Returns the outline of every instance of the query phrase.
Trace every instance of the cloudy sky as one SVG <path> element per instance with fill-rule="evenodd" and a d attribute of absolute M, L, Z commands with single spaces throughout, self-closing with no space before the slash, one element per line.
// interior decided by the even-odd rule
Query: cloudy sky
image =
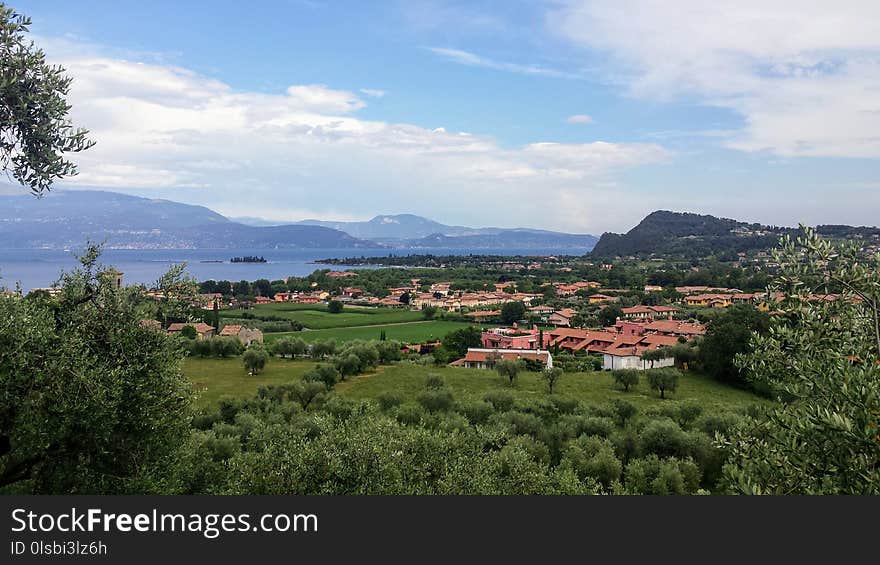
<path fill-rule="evenodd" d="M 380 213 L 414 213 L 452 224 L 538 227 L 584 233 L 627 230 L 654 209 L 686 210 L 775 224 L 818 223 L 878 224 L 880 208 L 880 4 L 875 0 L 694 0 L 402 1 L 147 2 L 23 0 L 12 5 L 32 17 L 35 40 L 76 79 L 70 96 L 75 122 L 90 129 L 98 145 L 75 158 L 82 174 L 64 187 L 104 189 L 206 205 L 226 215 L 277 219 L 366 219 Z"/>

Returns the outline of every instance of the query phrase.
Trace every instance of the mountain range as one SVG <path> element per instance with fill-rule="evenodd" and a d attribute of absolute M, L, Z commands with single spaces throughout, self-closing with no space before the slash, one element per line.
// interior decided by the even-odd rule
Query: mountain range
<path fill-rule="evenodd" d="M 80 246 L 87 240 L 106 242 L 108 248 L 146 249 L 150 248 L 205 249 L 242 248 L 262 249 L 283 248 L 287 249 L 406 248 L 495 249 L 556 249 L 576 254 L 588 252 L 598 240 L 596 236 L 520 228 L 474 228 L 446 225 L 412 214 L 381 215 L 365 222 L 337 222 L 317 220 L 305 220 L 297 222 L 274 222 L 257 218 L 228 218 L 205 207 L 158 199 L 150 199 L 110 192 L 77 190 L 52 192 L 40 200 L 28 195 L 0 195 L 0 248 L 67 248 Z"/>

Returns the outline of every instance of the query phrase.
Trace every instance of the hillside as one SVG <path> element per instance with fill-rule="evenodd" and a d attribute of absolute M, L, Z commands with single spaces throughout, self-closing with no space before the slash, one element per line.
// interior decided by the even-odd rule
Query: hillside
<path fill-rule="evenodd" d="M 680 256 L 700 256 L 728 254 L 757 249 L 765 249 L 775 246 L 781 234 L 795 230 L 791 228 L 771 227 L 707 215 L 666 211 L 655 211 L 644 218 L 640 223 L 625 234 L 605 232 L 593 249 L 591 255 L 597 258 L 607 258 L 621 256 L 673 255 Z"/>
<path fill-rule="evenodd" d="M 291 225 L 287 226 L 255 227 L 237 223 L 205 207 L 189 205 L 165 200 L 143 198 L 102 191 L 56 191 L 40 199 L 27 195 L 0 196 L 0 248 L 66 248 L 80 246 L 87 240 L 105 242 L 108 248 L 200 248 L 213 249 L 246 247 L 255 248 L 375 248 L 380 246 L 325 227 Z"/>

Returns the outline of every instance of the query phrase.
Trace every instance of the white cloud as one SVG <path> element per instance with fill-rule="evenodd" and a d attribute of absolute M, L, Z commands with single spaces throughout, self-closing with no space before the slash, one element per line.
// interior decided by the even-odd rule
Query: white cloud
<path fill-rule="evenodd" d="M 554 31 L 577 44 L 612 55 L 608 73 L 636 96 L 658 98 L 695 96 L 704 103 L 732 110 L 744 117 L 744 128 L 726 142 L 729 146 L 748 151 L 767 151 L 786 156 L 880 157 L 880 43 L 880 4 L 874 0 L 773 0 L 721 0 L 713 3 L 697 0 L 565 0 L 548 14 L 548 25 Z"/>
<path fill-rule="evenodd" d="M 592 117 L 584 114 L 574 114 L 576 115 L 569 116 L 566 120 L 567 123 L 572 124 L 589 124 L 593 122 Z"/>
<path fill-rule="evenodd" d="M 612 219 L 599 217 L 597 226 L 587 214 L 561 221 L 556 209 L 564 195 L 589 201 L 592 186 L 606 185 L 616 171 L 667 159 L 669 155 L 660 145 L 597 142 L 582 144 L 537 143 L 506 149 L 491 137 L 408 124 L 359 119 L 356 114 L 366 103 L 355 94 L 323 85 L 294 85 L 279 94 L 237 91 L 224 83 L 179 67 L 134 62 L 88 53 L 50 52 L 51 61 L 64 65 L 74 80 L 69 97 L 75 124 L 89 128 L 97 146 L 73 156 L 81 172 L 68 185 L 136 191 L 203 204 L 237 216 L 264 215 L 277 219 L 299 219 L 306 215 L 318 217 L 341 213 L 358 216 L 376 213 L 412 212 L 457 222 L 472 221 L 477 224 L 524 225 L 583 231 L 604 229 Z M 522 206 L 533 199 L 541 205 Z"/>
<path fill-rule="evenodd" d="M 428 50 L 444 58 L 456 63 L 468 66 L 481 67 L 502 71 L 528 75 L 544 76 L 560 78 L 580 78 L 577 74 L 544 67 L 537 65 L 528 65 L 498 61 L 463 50 L 450 48 L 429 47 Z"/>
<path fill-rule="evenodd" d="M 361 87 L 360 92 L 368 96 L 376 98 L 380 98 L 385 96 L 386 91 L 378 89 L 362 88 Z"/>

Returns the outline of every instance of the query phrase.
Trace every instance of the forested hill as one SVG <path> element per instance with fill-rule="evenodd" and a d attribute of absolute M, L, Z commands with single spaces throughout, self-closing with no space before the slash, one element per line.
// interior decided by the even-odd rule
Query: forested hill
<path fill-rule="evenodd" d="M 753 224 L 707 215 L 666 211 L 655 211 L 647 216 L 636 226 L 625 234 L 604 233 L 590 254 L 597 258 L 624 256 L 671 255 L 690 256 L 727 255 L 750 250 L 770 248 L 776 245 L 781 235 L 794 229 Z"/>

